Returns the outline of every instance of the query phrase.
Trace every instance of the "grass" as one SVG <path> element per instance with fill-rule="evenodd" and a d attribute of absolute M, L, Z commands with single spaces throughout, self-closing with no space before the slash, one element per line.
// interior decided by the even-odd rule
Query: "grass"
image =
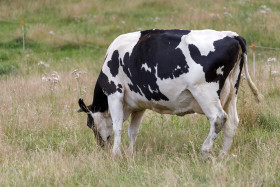
<path fill-rule="evenodd" d="M 133 157 L 127 157 L 124 151 L 128 148 L 127 121 L 124 126 L 122 142 L 123 148 L 123 159 L 112 159 L 110 149 L 99 149 L 91 132 L 86 125 L 86 116 L 76 112 L 78 98 L 82 96 L 87 102 L 91 102 L 95 82 L 103 62 L 107 47 L 114 38 L 123 33 L 153 28 L 170 29 L 174 28 L 191 29 L 199 29 L 234 30 L 247 39 L 247 45 L 251 44 L 280 47 L 279 28 L 280 4 L 277 0 L 261 1 L 202 1 L 169 1 L 165 0 L 133 1 L 124 0 L 118 1 L 82 0 L 52 1 L 2 0 L 0 4 L 0 103 L 0 186 L 155 186 L 277 186 L 280 179 L 280 144 L 280 104 L 280 88 L 279 83 L 280 75 L 272 74 L 272 70 L 280 72 L 278 51 L 257 49 L 256 54 L 256 74 L 253 78 L 266 99 L 260 104 L 256 104 L 244 79 L 241 83 L 239 92 L 238 109 L 240 122 L 230 154 L 224 160 L 210 159 L 206 161 L 201 158 L 200 151 L 201 146 L 208 134 L 209 124 L 204 115 L 190 115 L 183 117 L 168 115 L 162 115 L 149 111 L 145 115 L 136 144 L 136 151 Z M 26 49 L 22 50 L 20 19 L 25 19 Z M 214 144 L 214 155 L 218 154 L 223 138 L 222 132 Z M 53 78 L 55 70 L 60 78 L 57 83 L 52 79 L 46 82 L 42 81 L 43 77 Z M 252 52 L 248 47 L 249 68 L 252 76 Z M 262 4 L 269 8 L 266 13 L 262 13 Z M 270 57 L 275 57 L 277 62 L 267 62 Z M 80 74 L 79 80 L 75 78 L 74 70 Z M 41 61 L 50 66 L 37 65 Z"/>

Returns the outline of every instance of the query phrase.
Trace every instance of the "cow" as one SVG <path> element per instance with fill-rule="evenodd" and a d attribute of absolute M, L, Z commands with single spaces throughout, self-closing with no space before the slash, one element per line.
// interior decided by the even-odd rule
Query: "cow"
<path fill-rule="evenodd" d="M 244 65 L 247 81 L 257 101 L 261 100 L 262 96 L 252 81 L 248 72 L 247 61 L 246 43 L 245 39 L 234 32 L 228 31 L 202 30 L 154 30 L 139 31 L 120 35 L 112 42 L 107 51 L 105 60 L 95 86 L 92 105 L 86 106 L 82 99 L 79 99 L 80 112 L 84 112 L 88 114 L 87 126 L 92 129 L 101 147 L 107 144 L 114 132 L 113 155 L 121 156 L 121 138 L 123 122 L 131 115 L 131 121 L 128 129 L 129 143 L 128 153 L 133 153 L 134 146 L 144 112 L 149 109 L 162 114 L 184 115 L 194 113 L 205 114 L 210 123 L 210 132 L 203 144 L 201 150 L 203 156 L 208 157 L 219 132 L 224 128 L 224 141 L 220 154 L 224 155 L 230 150 L 235 132 L 239 122 L 236 105 L 241 73 Z"/>

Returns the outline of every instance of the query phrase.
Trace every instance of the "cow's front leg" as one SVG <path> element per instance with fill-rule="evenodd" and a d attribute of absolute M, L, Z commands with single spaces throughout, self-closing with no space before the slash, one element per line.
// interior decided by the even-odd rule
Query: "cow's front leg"
<path fill-rule="evenodd" d="M 146 111 L 144 109 L 143 111 L 133 112 L 131 115 L 131 119 L 130 124 L 128 129 L 128 133 L 130 142 L 128 152 L 131 156 L 133 153 L 133 151 L 137 135 L 139 131 L 140 124 L 142 120 L 144 112 Z"/>
<path fill-rule="evenodd" d="M 113 150 L 112 152 L 114 156 L 121 156 L 121 138 L 123 119 L 124 115 L 123 110 L 123 98 L 122 94 L 118 93 L 116 93 L 109 96 L 108 97 L 108 103 L 112 119 L 113 125 L 114 137 L 114 141 Z"/>

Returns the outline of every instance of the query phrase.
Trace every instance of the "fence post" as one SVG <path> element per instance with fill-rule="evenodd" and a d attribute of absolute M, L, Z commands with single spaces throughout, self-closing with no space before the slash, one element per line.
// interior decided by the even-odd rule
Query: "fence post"
<path fill-rule="evenodd" d="M 23 50 L 25 50 L 25 45 L 24 32 L 24 20 L 21 20 L 22 30 L 23 44 Z"/>
<path fill-rule="evenodd" d="M 253 49 L 253 72 L 255 78 L 255 45 L 253 44 L 251 44 L 251 48 Z"/>

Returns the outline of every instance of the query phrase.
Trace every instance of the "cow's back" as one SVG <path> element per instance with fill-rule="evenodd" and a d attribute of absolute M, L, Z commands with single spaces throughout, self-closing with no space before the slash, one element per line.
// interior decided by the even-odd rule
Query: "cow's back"
<path fill-rule="evenodd" d="M 110 45 L 102 71 L 107 78 L 109 83 L 114 83 L 117 91 L 121 86 L 125 93 L 125 98 L 128 104 L 134 107 L 140 106 L 148 108 L 153 105 L 156 108 L 165 108 L 165 111 L 172 110 L 181 105 L 186 107 L 197 104 L 193 99 L 190 89 L 196 86 L 201 86 L 207 83 L 217 90 L 217 94 L 219 94 L 228 75 L 237 60 L 239 47 L 238 43 L 233 37 L 237 34 L 230 32 L 219 32 L 210 30 L 198 31 L 176 30 L 149 30 L 146 31 L 130 33 L 120 36 Z M 106 93 L 106 86 L 104 90 Z"/>

